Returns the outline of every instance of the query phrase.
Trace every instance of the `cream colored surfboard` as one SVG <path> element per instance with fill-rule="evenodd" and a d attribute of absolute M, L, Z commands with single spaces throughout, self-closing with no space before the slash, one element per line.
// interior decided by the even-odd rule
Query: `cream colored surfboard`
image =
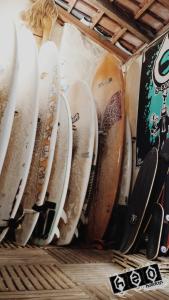
<path fill-rule="evenodd" d="M 58 53 L 57 48 L 53 42 L 47 42 L 42 45 L 39 54 L 39 70 L 40 74 L 39 91 L 39 115 L 34 150 L 29 174 L 26 187 L 24 193 L 21 204 L 25 215 L 21 225 L 16 232 L 16 242 L 24 246 L 29 239 L 39 216 L 39 212 L 32 209 L 34 205 L 40 206 L 43 204 L 49 180 L 52 164 L 57 135 L 58 121 L 60 102 L 58 96 L 59 73 L 58 64 Z"/>
<path fill-rule="evenodd" d="M 6 19 L 6 17 L 11 19 L 16 20 L 18 21 L 20 18 L 20 13 L 25 9 L 26 9 L 31 6 L 32 2 L 31 0 L 16 0 L 12 1 L 10 0 L 6 0 L 4 1 L 0 1 L 0 18 L 1 16 L 1 15 L 5 17 Z"/>
<path fill-rule="evenodd" d="M 130 126 L 129 121 L 127 116 L 126 119 L 125 138 L 124 150 L 121 173 L 121 179 L 119 183 L 119 188 L 118 199 L 117 201 L 119 205 L 127 205 L 130 189 L 131 181 L 132 163 L 132 143 Z"/>
<path fill-rule="evenodd" d="M 85 82 L 81 81 L 77 81 L 71 88 L 69 91 L 68 96 L 71 111 L 73 126 L 73 144 L 72 163 L 67 197 L 64 208 L 65 213 L 67 217 L 66 223 L 61 220 L 59 224 L 60 237 L 57 243 L 59 245 L 66 245 L 70 243 L 75 233 L 76 228 L 80 217 L 86 193 L 89 180 L 92 162 L 93 154 L 95 132 L 95 128 L 94 107 L 92 95 L 90 90 L 88 86 Z"/>
<path fill-rule="evenodd" d="M 133 161 L 132 164 L 132 188 L 134 184 L 139 170 L 139 167 L 136 166 L 136 145 L 137 123 L 137 119 L 138 109 L 139 97 L 140 81 L 141 73 L 142 59 L 142 55 L 138 55 L 137 57 L 133 57 L 126 65 L 125 78 L 125 102 L 126 110 L 129 120 L 131 128 L 132 142 Z M 134 77 L 134 82 L 133 80 Z"/>
<path fill-rule="evenodd" d="M 99 127 L 99 142 L 96 181 L 94 194 L 90 208 L 88 219 L 88 223 L 86 227 L 86 237 L 89 242 L 102 239 L 108 225 L 117 194 L 120 175 L 122 158 L 124 138 L 125 119 L 124 114 L 124 90 L 122 73 L 121 68 L 121 63 L 114 57 L 110 54 L 107 54 L 103 59 L 96 71 L 93 81 L 92 88 L 95 101 L 97 108 Z"/>
<path fill-rule="evenodd" d="M 11 20 L 4 18 L 0 13 L 0 173 L 1 175 L 2 168 L 6 153 L 8 145 L 14 117 L 14 113 L 16 100 L 16 84 L 18 65 L 17 53 L 16 30 L 14 24 Z"/>
<path fill-rule="evenodd" d="M 61 84 L 62 89 L 66 92 L 74 82 L 78 80 L 85 80 L 90 84 L 93 74 L 98 63 L 103 55 L 107 52 L 98 45 L 91 41 L 85 36 L 74 26 L 70 24 L 65 24 L 63 30 L 59 53 L 60 59 Z"/>
<path fill-rule="evenodd" d="M 71 163 L 72 153 L 72 122 L 70 109 L 66 97 L 60 94 L 61 100 L 60 107 L 59 122 L 58 135 L 54 158 L 53 160 L 51 173 L 50 177 L 47 191 L 48 197 L 48 204 L 49 202 L 51 207 L 46 211 L 45 220 L 44 224 L 39 224 L 41 228 L 38 236 L 34 239 L 34 243 L 38 245 L 46 245 L 50 243 L 53 239 L 55 235 L 58 239 L 60 234 L 58 227 L 59 222 L 62 217 L 64 218 L 64 212 L 63 210 L 66 198 L 67 193 L 70 174 Z"/>
<path fill-rule="evenodd" d="M 16 213 L 20 203 L 24 190 L 28 174 L 31 161 L 35 137 L 38 114 L 38 62 L 37 49 L 31 32 L 22 24 L 18 24 L 17 27 L 18 51 L 19 61 L 19 69 L 16 86 L 16 100 L 15 115 L 8 147 L 0 179 L 0 227 L 8 226 L 8 221 L 3 220 L 9 220 L 15 218 Z M 2 240 L 8 229 L 8 227 L 3 230 L 0 236 L 0 240 Z"/>

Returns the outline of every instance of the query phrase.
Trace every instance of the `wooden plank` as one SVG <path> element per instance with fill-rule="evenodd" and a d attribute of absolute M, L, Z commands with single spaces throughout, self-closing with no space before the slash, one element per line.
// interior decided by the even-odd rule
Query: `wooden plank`
<path fill-rule="evenodd" d="M 103 11 L 101 11 L 97 12 L 97 13 L 92 19 L 92 24 L 91 28 L 92 28 L 99 22 L 102 17 L 103 17 L 104 13 Z"/>
<path fill-rule="evenodd" d="M 44 289 L 48 289 L 48 290 L 52 289 L 52 287 L 39 272 L 37 268 L 37 265 L 29 265 L 29 269 L 37 280 L 39 281 L 43 288 Z"/>
<path fill-rule="evenodd" d="M 39 291 L 35 291 L 29 292 L 31 291 L 17 292 L 11 292 L 13 293 L 6 292 L 4 293 L 5 292 L 0 293 L 0 299 L 6 300 L 5 299 L 11 300 L 15 299 L 38 299 L 45 300 L 49 299 L 66 300 L 91 300 L 91 297 L 80 288 L 78 287 L 77 287 L 72 289 L 58 290 L 54 290 L 50 291 L 46 290 Z"/>
<path fill-rule="evenodd" d="M 21 263 L 25 264 L 30 263 L 36 263 L 38 259 L 39 264 L 41 262 L 46 264 L 49 263 L 55 262 L 51 255 L 50 255 L 46 252 L 43 250 L 39 248 L 35 249 L 30 248 L 30 249 L 25 248 L 13 249 L 10 248 L 5 250 L 4 248 L 2 249 L 0 249 L 0 265 L 6 265 L 11 264 L 11 259 L 13 259 L 15 260 L 15 264 L 19 264 Z"/>
<path fill-rule="evenodd" d="M 102 37 L 97 33 L 82 23 L 77 19 L 73 16 L 57 5 L 59 15 L 64 22 L 68 22 L 73 24 L 78 27 L 81 32 L 88 36 L 95 42 L 110 52 L 113 52 L 115 56 L 116 56 L 121 60 L 124 62 L 129 58 L 129 55 L 127 54 L 123 51 L 115 46 L 109 41 Z"/>
<path fill-rule="evenodd" d="M 15 274 L 15 271 L 12 266 L 6 266 L 6 269 L 10 275 L 10 276 L 15 284 L 15 285 L 17 289 L 17 290 L 21 291 L 25 291 L 26 289 L 22 282 L 21 281 L 21 280 L 18 276 L 16 272 Z"/>
<path fill-rule="evenodd" d="M 128 29 L 128 31 L 129 31 L 135 35 L 140 39 L 145 42 L 149 42 L 151 40 L 143 34 L 138 30 L 127 22 L 125 21 L 116 14 L 113 11 L 111 3 L 110 4 L 109 0 L 92 0 L 92 2 L 96 5 L 102 10 L 106 13 L 105 14 L 114 20 L 122 26 Z M 87 0 L 88 3 L 89 0 Z"/>
<path fill-rule="evenodd" d="M 8 287 L 9 291 L 16 291 L 16 288 L 11 278 L 5 268 L 6 267 L 1 267 L 1 273 L 5 282 L 6 286 Z"/>
<path fill-rule="evenodd" d="M 157 36 L 159 36 L 163 34 L 169 30 L 169 23 L 166 24 L 166 25 L 162 27 L 162 29 L 157 32 Z"/>
<path fill-rule="evenodd" d="M 0 274 L 0 292 L 4 291 L 8 291 L 8 289 L 6 285 L 5 284 L 4 279 L 1 273 Z"/>
<path fill-rule="evenodd" d="M 56 267 L 52 266 L 51 267 L 51 268 L 60 279 L 66 284 L 68 288 L 72 288 L 75 287 L 75 283 L 73 282 L 72 281 L 68 276 L 61 271 L 62 270 Z"/>
<path fill-rule="evenodd" d="M 59 284 L 61 288 L 64 289 L 68 288 L 67 283 L 64 283 L 66 282 L 62 280 L 62 277 L 61 279 L 59 275 L 61 274 L 57 275 L 57 273 L 54 267 L 52 265 L 50 266 L 49 267 L 51 271 L 52 271 L 55 276 L 57 276 L 57 280 L 58 286 Z"/>
<path fill-rule="evenodd" d="M 77 0 L 72 0 L 71 3 L 70 8 L 69 6 L 68 12 L 70 13 L 73 8 L 77 2 Z"/>
<path fill-rule="evenodd" d="M 54 277 L 51 275 L 53 274 L 48 267 L 48 271 L 47 273 L 47 268 L 43 267 L 45 266 L 36 265 L 36 268 L 40 274 L 49 284 L 53 289 L 60 289 L 60 287 L 56 282 L 56 276 L 54 281 Z"/>
<path fill-rule="evenodd" d="M 28 278 L 26 274 L 24 274 L 20 266 L 18 265 L 14 265 L 14 268 L 19 277 L 22 278 L 24 284 L 27 290 L 31 290 L 29 291 L 35 290 L 35 288 L 32 284 L 30 280 Z"/>
<path fill-rule="evenodd" d="M 113 38 L 112 36 L 111 42 L 114 44 L 117 42 L 120 37 L 122 37 L 122 36 L 127 30 L 127 28 L 122 28 Z"/>
<path fill-rule="evenodd" d="M 61 282 L 59 281 L 58 283 L 58 279 L 55 274 L 51 269 L 49 266 L 45 265 L 43 265 L 43 269 L 49 274 L 50 274 L 50 276 L 55 282 L 56 288 L 54 289 L 62 289 L 62 285 L 58 284 Z"/>
<path fill-rule="evenodd" d="M 166 7 L 169 8 L 169 1 L 167 0 L 158 0 L 158 2 L 159 2 Z"/>
<path fill-rule="evenodd" d="M 20 266 L 22 270 L 29 279 L 34 287 L 37 289 L 35 290 L 42 290 L 43 288 L 43 287 L 39 282 L 37 279 L 32 273 L 27 266 L 23 265 Z"/>
<path fill-rule="evenodd" d="M 149 0 L 145 1 L 143 6 L 137 13 L 134 17 L 134 19 L 138 19 L 151 5 L 156 1 L 154 0 Z"/>
<path fill-rule="evenodd" d="M 60 251 L 55 251 L 55 249 L 48 249 L 48 253 L 52 255 L 55 259 L 57 263 L 62 264 L 66 263 L 66 261 L 67 261 L 65 257 L 58 252 Z"/>

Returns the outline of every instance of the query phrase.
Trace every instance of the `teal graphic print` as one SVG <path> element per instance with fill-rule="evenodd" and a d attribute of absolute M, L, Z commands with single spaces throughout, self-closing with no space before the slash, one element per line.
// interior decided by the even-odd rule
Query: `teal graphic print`
<path fill-rule="evenodd" d="M 139 103 L 138 111 L 137 132 L 137 139 L 136 144 L 137 154 L 136 164 L 141 165 L 145 156 L 152 147 L 156 147 L 159 151 L 162 147 L 164 142 L 169 136 L 169 35 L 165 34 L 164 36 L 159 39 L 145 52 L 143 56 L 141 76 L 140 84 Z"/>

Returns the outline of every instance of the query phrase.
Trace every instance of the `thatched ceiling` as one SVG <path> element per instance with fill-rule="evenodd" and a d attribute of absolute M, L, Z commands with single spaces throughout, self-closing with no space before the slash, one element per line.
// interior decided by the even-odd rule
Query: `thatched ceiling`
<path fill-rule="evenodd" d="M 88 35 L 94 40 L 100 43 L 107 49 L 113 51 L 125 61 L 133 54 L 137 52 L 150 42 L 155 38 L 165 32 L 169 27 L 169 0 L 91 0 L 54 0 L 59 9 L 60 17 L 63 21 L 69 21 L 79 27 L 81 31 Z"/>

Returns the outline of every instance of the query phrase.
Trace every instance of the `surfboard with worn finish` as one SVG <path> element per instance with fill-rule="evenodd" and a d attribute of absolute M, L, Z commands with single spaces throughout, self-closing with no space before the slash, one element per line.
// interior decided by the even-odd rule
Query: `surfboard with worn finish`
<path fill-rule="evenodd" d="M 120 174 L 122 158 L 124 137 L 125 120 L 124 115 L 124 94 L 123 80 L 120 62 L 110 54 L 107 54 L 102 61 L 97 70 L 93 80 L 92 88 L 97 110 L 99 125 L 99 146 L 96 179 L 96 183 L 93 200 L 91 205 L 86 232 L 87 241 L 101 240 L 105 232 L 110 219 L 117 192 Z"/>
<path fill-rule="evenodd" d="M 84 225 L 88 223 L 88 216 L 90 208 L 90 204 L 92 200 L 93 195 L 93 191 L 95 183 L 96 171 L 97 162 L 98 150 L 98 122 L 96 108 L 95 109 L 95 134 L 94 145 L 93 158 L 91 170 L 88 186 L 88 187 L 84 203 L 80 220 L 80 222 Z M 80 227 L 80 224 L 79 225 Z"/>
<path fill-rule="evenodd" d="M 10 225 L 10 220 L 14 218 L 20 203 L 24 190 L 31 162 L 35 138 L 38 113 L 38 59 L 37 50 L 32 33 L 22 24 L 18 24 L 17 27 L 18 51 L 19 59 L 19 68 L 16 86 L 16 100 L 15 115 L 14 119 L 9 143 L 0 179 L 0 224 L 2 231 L 0 235 L 0 240 L 2 240 L 8 230 L 8 225 Z"/>
<path fill-rule="evenodd" d="M 14 24 L 9 19 L 5 19 L 1 15 L 0 22 L 0 46 L 1 44 L 0 51 L 0 142 L 0 173 L 1 173 L 9 141 L 11 131 L 14 117 L 14 113 L 16 100 L 16 83 L 18 66 L 17 51 L 16 30 Z M 7 36 L 11 37 L 8 40 Z"/>
<path fill-rule="evenodd" d="M 58 66 L 58 53 L 57 48 L 53 42 L 47 42 L 42 45 L 39 54 L 39 69 L 40 73 L 39 92 L 39 113 L 36 137 L 33 155 L 29 174 L 26 187 L 24 193 L 21 204 L 25 214 L 22 224 L 16 231 L 16 240 L 18 244 L 25 245 L 27 241 L 28 241 L 35 226 L 41 209 L 37 208 L 42 205 L 44 201 L 50 175 L 52 164 L 57 135 L 58 122 L 58 118 L 60 103 L 58 96 L 59 73 Z"/>
<path fill-rule="evenodd" d="M 125 139 L 124 149 L 122 165 L 121 176 L 120 185 L 117 203 L 120 205 L 127 205 L 130 188 L 131 181 L 132 163 L 132 143 L 130 126 L 129 121 L 127 116 L 126 118 Z"/>
<path fill-rule="evenodd" d="M 59 224 L 60 237 L 57 242 L 58 245 L 66 245 L 70 243 L 75 233 L 76 229 L 81 213 L 87 190 L 90 174 L 92 162 L 94 145 L 95 131 L 94 106 L 92 95 L 90 89 L 86 83 L 82 81 L 78 81 L 74 84 L 73 84 L 68 94 L 68 99 L 71 111 L 73 126 L 73 143 L 72 164 L 69 184 L 67 197 L 64 208 L 67 217 L 66 224 L 61 220 Z"/>
<path fill-rule="evenodd" d="M 51 208 L 49 208 L 43 216 L 39 218 L 36 227 L 37 227 L 36 234 L 34 238 L 34 243 L 38 245 L 46 245 L 50 243 L 53 239 L 55 235 L 58 239 L 60 234 L 58 227 L 59 222 L 62 217 L 64 218 L 64 212 L 63 210 L 66 198 L 68 187 L 70 174 L 72 153 L 72 123 L 71 114 L 68 102 L 65 96 L 60 95 L 61 99 L 60 107 L 59 122 L 59 127 L 58 132 L 57 143 L 55 149 L 54 159 L 53 160 L 51 173 L 47 190 L 48 197 L 47 201 L 51 203 Z"/>
<path fill-rule="evenodd" d="M 60 46 L 59 54 L 60 58 L 61 84 L 62 89 L 67 92 L 70 86 L 78 80 L 85 80 L 90 84 L 96 67 L 101 58 L 106 52 L 105 50 L 90 40 L 79 31 L 76 27 L 71 24 L 65 24 L 63 30 Z"/>

